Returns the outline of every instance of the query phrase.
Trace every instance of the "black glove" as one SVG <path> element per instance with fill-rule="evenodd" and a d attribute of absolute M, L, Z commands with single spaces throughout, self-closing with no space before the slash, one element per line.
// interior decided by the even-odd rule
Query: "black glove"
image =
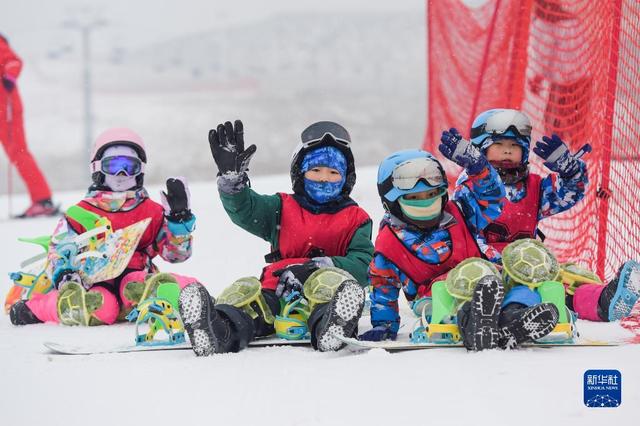
<path fill-rule="evenodd" d="M 12 80 L 5 77 L 2 78 L 2 83 L 5 89 L 9 92 L 10 92 L 14 89 L 15 85 L 15 82 Z"/>
<path fill-rule="evenodd" d="M 233 126 L 230 121 L 217 125 L 217 130 L 211 129 L 209 133 L 209 143 L 212 154 L 220 175 L 230 172 L 243 173 L 247 171 L 249 163 L 256 150 L 256 145 L 251 145 L 245 150 L 244 146 L 243 125 L 240 120 L 236 120 Z"/>
<path fill-rule="evenodd" d="M 188 221 L 192 219 L 193 215 L 190 209 L 190 195 L 188 187 L 185 180 L 179 177 L 177 178 L 170 178 L 166 180 L 167 192 L 161 192 L 162 202 L 165 211 L 165 215 L 170 221 L 179 223 Z"/>
<path fill-rule="evenodd" d="M 287 298 L 291 293 L 295 291 L 301 294 L 303 293 L 303 285 L 312 273 L 319 269 L 315 262 L 310 261 L 303 264 L 296 264 L 290 265 L 285 268 L 275 271 L 273 274 L 279 278 L 275 292 L 276 296 L 283 298 Z"/>

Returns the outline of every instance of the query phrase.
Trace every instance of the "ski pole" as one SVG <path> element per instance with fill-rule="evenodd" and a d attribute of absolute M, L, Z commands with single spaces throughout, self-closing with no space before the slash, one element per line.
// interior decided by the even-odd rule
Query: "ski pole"
<path fill-rule="evenodd" d="M 8 203 L 8 219 L 11 219 L 12 215 L 12 194 L 13 190 L 12 177 L 12 169 L 13 165 L 10 158 L 8 158 L 8 178 L 7 182 L 8 188 L 7 187 L 8 195 L 7 193 Z M 6 118 L 7 128 L 8 144 L 13 144 L 12 126 L 13 116 L 12 105 L 10 97 L 10 94 L 8 94 L 7 101 Z"/>

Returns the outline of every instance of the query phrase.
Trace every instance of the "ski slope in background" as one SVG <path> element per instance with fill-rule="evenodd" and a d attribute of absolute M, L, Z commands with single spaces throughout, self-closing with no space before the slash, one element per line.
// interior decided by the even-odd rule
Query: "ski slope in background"
<path fill-rule="evenodd" d="M 107 425 L 120 424 L 299 425 L 398 425 L 402 424 L 441 425 L 473 424 L 478 425 L 632 425 L 640 414 L 640 345 L 618 347 L 531 349 L 507 352 L 468 353 L 460 348 L 390 354 L 379 350 L 358 354 L 345 352 L 324 354 L 305 348 L 262 348 L 198 359 L 189 351 L 79 356 L 58 356 L 45 353 L 42 341 L 91 344 L 110 342 L 116 345 L 133 343 L 135 329 L 127 323 L 110 327 L 76 328 L 39 324 L 20 328 L 11 326 L 8 317 L 1 316 L 0 327 L 0 425 Z M 215 295 L 236 277 L 259 274 L 263 255 L 268 251 L 268 244 L 233 226 L 220 205 L 214 181 L 192 184 L 193 210 L 198 218 L 193 257 L 182 266 L 157 262 L 162 270 L 197 276 Z M 0 259 L 1 289 L 3 296 L 10 283 L 6 273 L 16 270 L 18 262 L 38 252 L 36 247 L 16 242 L 17 237 L 50 233 L 56 222 L 51 218 L 26 221 L 1 221 L 0 230 L 4 242 Z M 588 369 L 619 369 L 623 376 L 622 405 L 615 409 L 586 408 L 582 401 L 583 373 Z M 370 213 L 376 224 L 383 214 L 375 188 L 375 169 L 360 168 L 354 198 Z M 582 336 L 596 339 L 628 336 L 618 325 L 578 321 Z M 262 193 L 271 193 L 291 187 L 287 175 L 253 178 L 253 188 Z M 82 191 L 55 194 L 67 207 L 83 195 Z M 403 308 L 405 338 L 415 320 L 407 309 Z M 6 211 L 7 198 L 0 198 L 0 212 Z M 150 187 L 151 196 L 157 200 L 158 187 Z M 361 320 L 361 330 L 368 328 L 368 317 Z"/>

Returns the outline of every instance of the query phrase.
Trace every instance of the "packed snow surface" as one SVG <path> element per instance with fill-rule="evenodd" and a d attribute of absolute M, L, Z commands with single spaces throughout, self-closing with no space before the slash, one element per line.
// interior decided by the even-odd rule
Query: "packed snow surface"
<path fill-rule="evenodd" d="M 109 342 L 115 346 L 134 342 L 134 328 L 127 324 L 89 328 L 37 325 L 14 328 L 7 317 L 0 318 L 0 387 L 0 424 L 8 425 L 218 424 L 292 425 L 495 424 L 634 425 L 640 413 L 640 346 L 580 348 L 538 348 L 506 352 L 467 353 L 464 349 L 440 349 L 389 354 L 379 349 L 364 353 L 319 353 L 304 347 L 252 348 L 239 353 L 198 358 L 190 351 L 177 351 L 79 356 L 50 355 L 42 345 L 43 341 L 93 345 Z M 192 184 L 193 210 L 198 218 L 193 257 L 181 266 L 157 262 L 162 270 L 197 276 L 215 295 L 238 276 L 258 275 L 269 245 L 234 226 L 221 207 L 214 181 Z M 6 220 L 7 198 L 0 198 L 0 232 L 4 239 L 0 268 L 5 277 L 0 287 L 4 294 L 9 286 L 8 272 L 17 270 L 19 262 L 37 253 L 38 247 L 16 242 L 18 236 L 35 236 L 51 232 L 57 219 Z M 587 369 L 618 369 L 622 374 L 622 405 L 618 408 L 587 408 L 583 402 L 583 375 Z M 378 223 L 382 213 L 375 187 L 375 169 L 360 169 L 354 197 Z M 628 334 L 616 324 L 578 322 L 582 335 L 589 338 L 621 338 Z M 253 178 L 252 187 L 261 194 L 287 190 L 290 186 L 287 175 Z M 82 190 L 56 194 L 56 199 L 68 206 L 82 197 Z M 403 338 L 416 320 L 402 301 Z M 26 198 L 13 198 L 14 209 L 27 203 Z M 360 329 L 367 330 L 369 318 L 362 318 Z M 150 192 L 157 200 L 159 188 L 153 187 Z"/>

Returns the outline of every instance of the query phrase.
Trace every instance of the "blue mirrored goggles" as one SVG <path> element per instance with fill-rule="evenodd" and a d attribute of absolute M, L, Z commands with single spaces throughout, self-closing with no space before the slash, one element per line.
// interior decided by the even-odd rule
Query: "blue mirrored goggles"
<path fill-rule="evenodd" d="M 140 159 L 134 157 L 124 156 L 114 156 L 110 157 L 106 157 L 101 160 L 101 171 L 106 174 L 113 175 L 117 175 L 123 171 L 128 176 L 136 176 L 143 172 L 143 165 Z"/>

